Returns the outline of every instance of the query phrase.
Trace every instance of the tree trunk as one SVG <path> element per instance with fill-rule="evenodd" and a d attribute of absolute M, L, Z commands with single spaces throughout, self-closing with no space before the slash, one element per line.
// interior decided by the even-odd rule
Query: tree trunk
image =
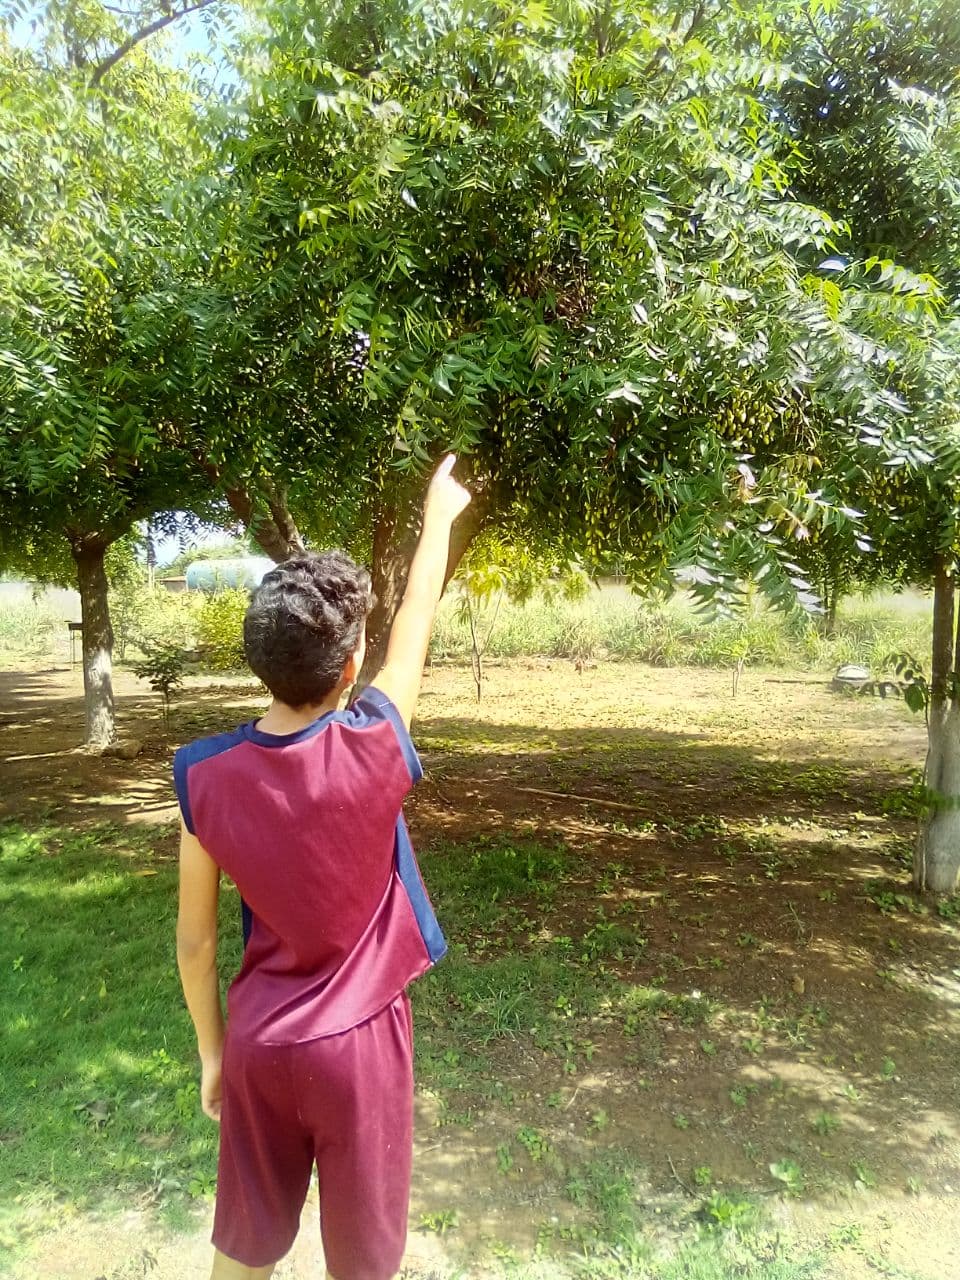
<path fill-rule="evenodd" d="M 383 665 L 393 620 L 402 600 L 411 561 L 418 542 L 421 500 L 419 496 L 409 503 L 383 504 L 379 509 L 374 523 L 371 574 L 376 603 L 368 618 L 366 631 L 367 643 L 366 654 L 357 687 L 362 688 L 369 684 Z M 450 581 L 468 547 L 479 531 L 486 514 L 486 507 L 475 499 L 453 526 L 444 586 Z"/>
<path fill-rule="evenodd" d="M 833 638 L 836 633 L 836 623 L 838 600 L 839 594 L 835 586 L 830 592 L 827 601 L 825 623 L 825 635 L 829 638 Z"/>
<path fill-rule="evenodd" d="M 108 584 L 104 564 L 104 557 L 108 542 L 90 534 L 71 538 L 71 548 L 76 567 L 81 606 L 83 667 L 87 745 L 101 747 L 113 741 L 116 735 L 115 708 L 112 680 L 112 656 L 114 640 L 108 605 Z"/>
<path fill-rule="evenodd" d="M 827 638 L 832 638 L 836 632 L 836 621 L 839 592 L 836 581 L 829 574 L 825 574 L 819 585 L 821 599 L 823 607 L 823 612 L 819 619 L 819 626 L 820 634 Z"/>
<path fill-rule="evenodd" d="M 921 815 L 914 860 L 914 884 L 918 889 L 944 893 L 954 893 L 960 871 L 960 707 L 956 695 L 956 675 L 960 642 L 955 619 L 955 579 L 943 556 L 939 556 L 936 569 L 934 588 L 934 617 L 932 661 L 928 715 L 928 748 L 924 779 L 927 792 L 927 806 Z"/>
<path fill-rule="evenodd" d="M 382 506 L 377 513 L 373 533 L 371 576 L 376 602 L 367 620 L 365 658 L 358 680 L 358 687 L 365 687 L 383 666 L 391 626 L 402 599 L 410 564 L 417 543 L 416 514 L 411 508 L 404 511 L 394 506 Z"/>

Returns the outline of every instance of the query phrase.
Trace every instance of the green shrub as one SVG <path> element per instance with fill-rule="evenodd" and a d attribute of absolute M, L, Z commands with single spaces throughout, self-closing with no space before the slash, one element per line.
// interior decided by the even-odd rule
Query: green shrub
<path fill-rule="evenodd" d="M 245 665 L 243 645 L 243 621 L 249 602 L 249 593 L 242 589 L 225 589 L 205 598 L 200 608 L 197 623 L 197 641 L 206 664 L 216 671 L 237 670 Z"/>
<path fill-rule="evenodd" d="M 118 661 L 126 659 L 128 647 L 133 647 L 145 655 L 153 650 L 175 648 L 186 652 L 196 646 L 197 618 L 201 603 L 197 596 L 191 593 L 172 593 L 161 587 L 150 589 L 146 584 L 127 581 L 111 590 L 109 600 Z"/>
<path fill-rule="evenodd" d="M 137 676 L 147 680 L 153 690 L 161 696 L 162 700 L 164 724 L 168 724 L 170 706 L 174 694 L 182 687 L 185 661 L 183 649 L 177 646 L 163 646 L 149 651 L 141 662 L 134 667 L 134 671 Z"/>

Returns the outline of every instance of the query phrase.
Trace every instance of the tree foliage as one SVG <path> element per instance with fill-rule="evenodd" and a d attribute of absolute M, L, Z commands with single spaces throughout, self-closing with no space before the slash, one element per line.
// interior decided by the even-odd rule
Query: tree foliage
<path fill-rule="evenodd" d="M 854 549 L 863 539 L 849 494 L 864 476 L 925 465 L 941 418 L 934 394 L 949 358 L 941 345 L 942 290 L 932 276 L 878 255 L 860 257 L 843 206 L 824 212 L 801 189 L 811 167 L 799 121 L 809 77 L 790 38 L 802 15 L 796 5 L 778 7 L 788 29 L 775 33 L 761 9 L 582 3 L 481 5 L 458 0 L 425 4 L 267 5 L 262 16 L 270 35 L 237 110 L 221 124 L 222 183 L 214 197 L 220 245 L 188 343 L 197 362 L 184 376 L 203 398 L 190 425 L 221 473 L 254 471 L 297 495 L 320 497 L 324 514 L 363 535 L 382 506 L 409 508 L 410 479 L 450 446 L 470 456 L 482 509 L 620 560 L 639 584 L 667 586 L 677 566 L 704 600 L 732 604 L 747 576 L 780 604 L 805 590 L 798 551 L 817 529 Z M 851 265 L 837 278 L 818 267 L 843 249 Z"/>
<path fill-rule="evenodd" d="M 169 450 L 154 412 L 157 336 L 131 324 L 139 297 L 159 287 L 176 289 L 182 236 L 162 196 L 170 170 L 187 178 L 201 154 L 192 124 L 195 101 L 182 77 L 163 71 L 145 57 L 135 56 L 113 75 L 109 95 L 92 86 L 68 16 L 87 14 L 83 6 L 59 11 L 65 40 L 74 50 L 66 67 L 57 59 L 54 39 L 40 39 L 31 48 L 16 47 L 0 25 L 0 285 L 0 389 L 5 421 L 0 437 L 0 503 L 4 527 L 0 549 L 7 562 L 21 559 L 18 543 L 37 546 L 41 571 L 56 569 L 58 538 L 70 547 L 81 595 L 88 742 L 108 742 L 115 732 L 110 666 L 113 641 L 104 565 L 105 551 L 139 519 L 176 504 L 199 505 L 205 500 L 185 455 Z"/>
<path fill-rule="evenodd" d="M 0 156 L 0 377 L 6 421 L 0 448 L 0 492 L 6 505 L 45 528 L 80 534 L 96 532 L 109 543 L 137 519 L 189 496 L 191 485 L 182 461 L 163 448 L 147 389 L 152 376 L 145 335 L 131 326 L 131 313 L 142 294 L 175 281 L 180 231 L 163 206 L 162 194 L 170 171 L 185 173 L 195 161 L 190 122 L 194 101 L 185 88 L 144 63 L 118 79 L 118 92 L 107 100 L 33 53 L 1 42 L 0 129 L 7 141 Z"/>

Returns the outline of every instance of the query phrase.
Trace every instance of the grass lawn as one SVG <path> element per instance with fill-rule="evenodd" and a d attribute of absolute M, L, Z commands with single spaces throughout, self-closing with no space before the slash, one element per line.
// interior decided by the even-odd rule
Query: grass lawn
<path fill-rule="evenodd" d="M 478 710 L 466 670 L 436 668 L 429 674 L 416 735 L 428 773 L 409 810 L 425 876 L 452 947 L 448 958 L 414 988 L 419 1090 L 409 1278 L 583 1276 L 668 1280 L 857 1280 L 869 1276 L 938 1280 L 960 1272 L 956 1201 L 960 1178 L 956 1061 L 960 1028 L 960 901 L 919 901 L 905 888 L 922 730 L 901 705 L 836 698 L 815 680 L 783 685 L 786 673 L 748 673 L 735 701 L 726 674 L 609 665 L 578 674 L 570 663 L 494 665 Z M 256 694 L 240 684 L 190 689 L 165 735 L 149 698 L 128 698 L 125 714 L 146 748 L 133 763 L 69 754 L 79 712 L 75 677 L 61 672 L 22 677 L 3 727 L 6 823 L 0 830 L 0 1010 L 0 1254 L 14 1276 L 46 1278 L 202 1275 L 203 1238 L 215 1168 L 215 1132 L 199 1111 L 192 1038 L 174 974 L 175 832 L 166 779 L 174 743 L 256 714 Z M 223 896 L 224 973 L 238 963 L 238 903 L 232 889 Z M 278 1275 L 315 1275 L 300 1253 Z M 146 1222 L 153 1233 L 147 1254 L 136 1241 Z"/>

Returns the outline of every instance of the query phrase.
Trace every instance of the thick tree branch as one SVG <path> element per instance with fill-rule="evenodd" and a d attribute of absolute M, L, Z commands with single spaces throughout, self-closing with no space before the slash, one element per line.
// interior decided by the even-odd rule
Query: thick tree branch
<path fill-rule="evenodd" d="M 604 58 L 609 46 L 609 31 L 612 3 L 608 0 L 602 13 L 598 10 L 594 18 L 594 33 L 598 58 Z"/>
<path fill-rule="evenodd" d="M 706 20 L 708 16 L 706 0 L 700 0 L 693 13 L 688 27 L 679 43 L 681 47 L 685 46 L 693 37 Z M 671 52 L 669 43 L 664 43 L 652 57 L 642 73 L 644 79 L 651 75 L 661 66 L 664 56 Z M 676 11 L 670 30 L 671 37 L 678 34 L 685 10 L 685 6 L 681 4 Z M 672 85 L 676 72 L 675 68 L 671 75 L 669 84 Z"/>
<path fill-rule="evenodd" d="M 706 0 L 702 0 L 697 5 L 691 17 L 691 20 L 683 38 L 684 45 L 689 42 L 703 24 L 707 16 L 707 7 Z M 674 26 L 675 30 L 679 29 L 679 21 Z"/>
<path fill-rule="evenodd" d="M 90 79 L 90 88 L 96 88 L 108 72 L 138 44 L 152 35 L 191 13 L 201 10 L 216 2 L 216 0 L 197 0 L 183 8 L 166 14 L 134 32 L 117 47 L 107 58 L 100 62 L 93 72 Z"/>
<path fill-rule="evenodd" d="M 287 507 L 284 492 L 271 481 L 264 481 L 261 492 L 270 515 L 256 511 L 254 497 L 245 485 L 224 481 L 221 471 L 216 465 L 198 456 L 197 461 L 203 471 L 222 492 L 231 510 L 267 556 L 278 563 L 304 550 L 303 540 L 295 521 Z"/>
<path fill-rule="evenodd" d="M 264 481 L 262 486 L 265 500 L 270 514 L 272 524 L 278 531 L 283 541 L 288 548 L 287 555 L 291 555 L 304 550 L 304 544 L 299 529 L 286 503 L 286 493 L 271 481 Z"/>

